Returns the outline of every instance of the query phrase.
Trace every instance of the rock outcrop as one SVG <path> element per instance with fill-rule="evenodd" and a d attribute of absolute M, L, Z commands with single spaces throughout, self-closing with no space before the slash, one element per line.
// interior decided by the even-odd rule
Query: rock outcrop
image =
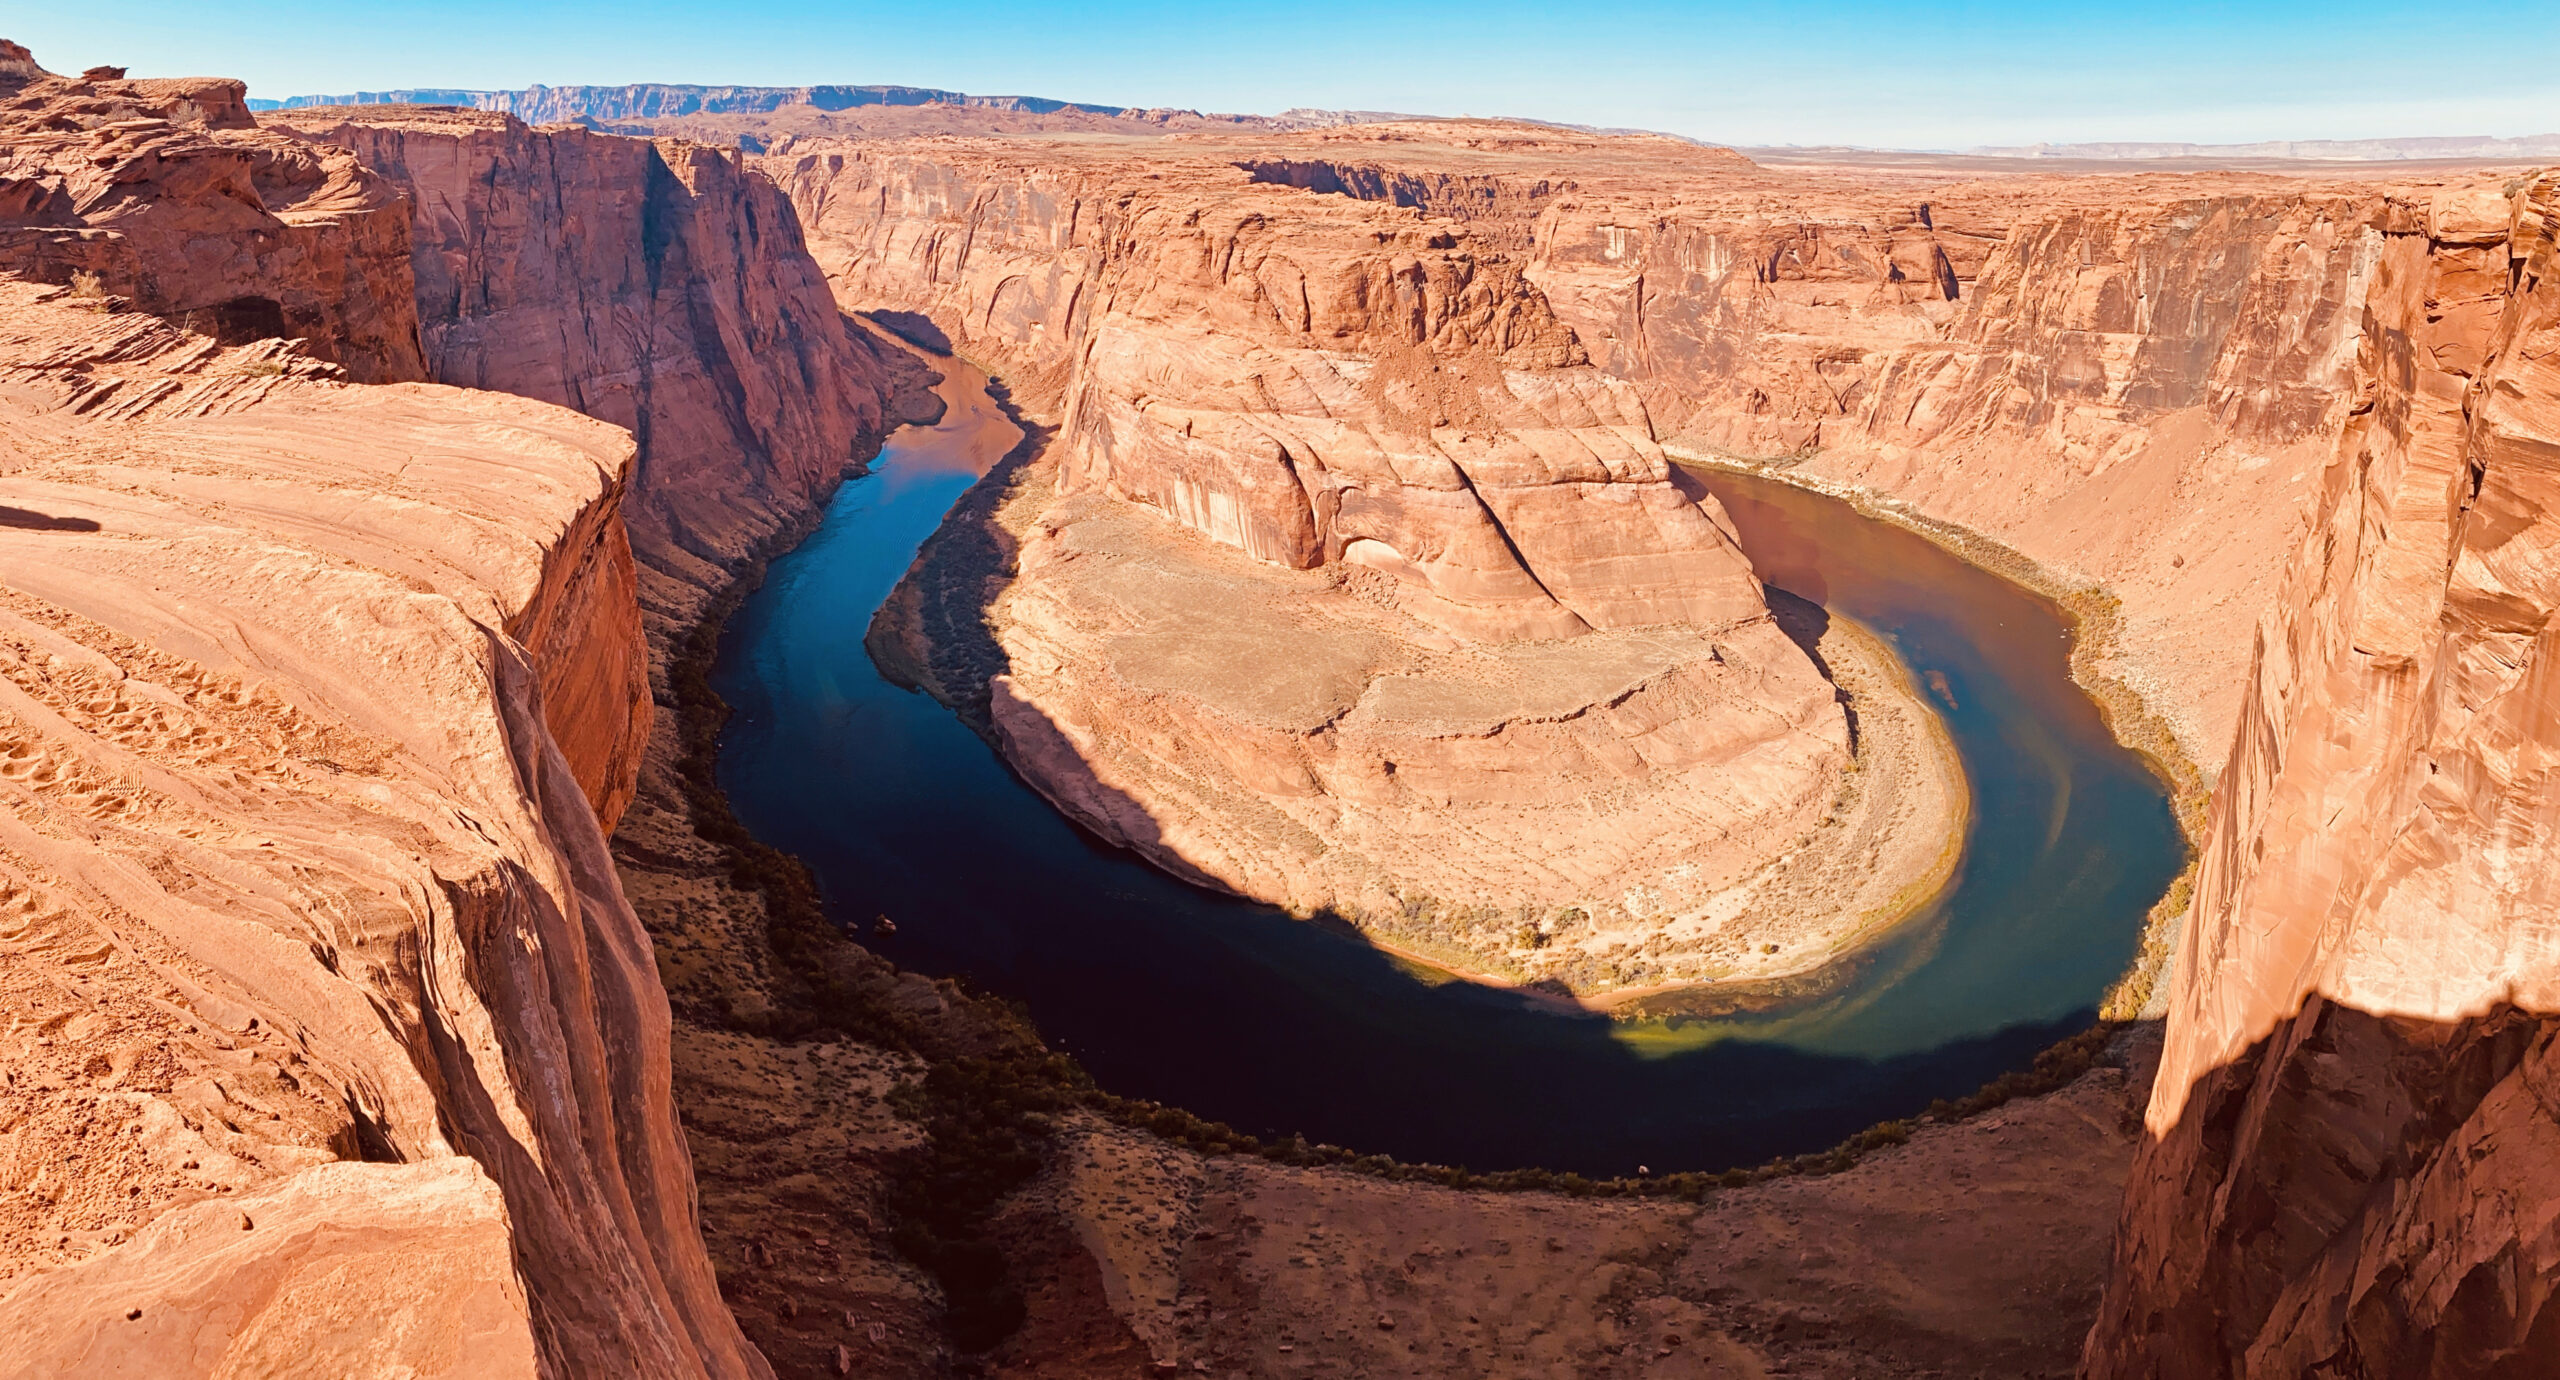
<path fill-rule="evenodd" d="M 352 147 L 408 197 L 413 213 L 419 307 L 430 366 L 438 379 L 554 401 L 632 429 L 639 448 L 626 506 L 658 713 L 612 842 L 623 891 L 648 931 L 659 978 L 674 1008 L 672 1080 L 700 1184 L 702 1229 L 732 1314 L 782 1375 L 836 1375 L 840 1354 L 868 1375 L 928 1367 L 943 1343 L 933 1286 L 888 1246 L 883 1176 L 917 1152 L 918 1132 L 878 1099 L 914 1068 L 899 1054 L 858 1044 L 788 1040 L 844 1013 L 808 1010 L 807 974 L 777 954 L 769 935 L 777 920 L 730 845 L 706 839 L 706 822 L 674 679 L 709 647 L 702 624 L 777 545 L 809 527 L 837 483 L 867 460 L 886 426 L 931 415 L 930 376 L 906 351 L 848 326 L 803 247 L 793 209 L 771 184 L 728 153 L 674 139 L 646 140 L 527 125 L 501 114 L 371 107 L 297 112 L 278 127 Z M 850 1169 L 845 1156 L 856 1148 L 880 1161 Z"/>
<path fill-rule="evenodd" d="M 1469 971 L 1558 978 L 1581 990 L 1672 977 L 1632 949 L 1710 943 L 1771 859 L 1795 851 L 1835 809 L 1850 742 L 1835 690 L 1775 624 L 1711 497 L 1676 479 L 1635 389 L 1601 371 L 1502 239 L 1404 205 L 1441 184 L 1362 182 L 1373 198 L 1311 191 L 1333 164 L 1183 160 L 1162 174 L 1086 154 L 1031 165 L 970 149 L 787 145 L 759 162 L 790 191 L 843 303 L 929 314 L 1055 409 L 1060 424 L 1036 480 L 1046 510 L 1019 523 L 1013 582 L 995 613 L 1002 664 L 985 715 L 1011 760 L 1081 821 L 1189 876 L 1308 911 L 1334 909 L 1380 937 Z M 1492 149 L 1595 142 L 1549 130 L 1483 123 L 1358 126 L 1317 143 L 1421 136 Z M 1561 926 L 1595 925 L 1619 958 L 1550 945 Z M 1784 951 L 1785 972 L 1824 961 L 1836 939 Z M 1705 167 L 1740 162 L 1719 150 L 1685 149 Z M 1872 918 L 1844 904 L 1842 929 Z"/>
<path fill-rule="evenodd" d="M 424 385 L 349 386 L 279 341 L 232 347 L 134 310 L 20 283 L 0 287 L 0 737 L 0 966 L 10 1030 L 0 1372 L 52 1376 L 124 1367 L 201 1374 L 289 1365 L 343 1372 L 763 1374 L 728 1315 L 699 1246 L 688 1165 L 668 1085 L 666 1004 L 598 827 L 628 793 L 649 711 L 629 548 L 619 519 L 633 450 L 627 434 L 544 404 Z"/>
<path fill-rule="evenodd" d="M 560 128 L 536 130 L 505 114 L 390 107 L 326 108 L 267 117 L 269 126 L 354 153 L 409 201 L 417 305 L 429 375 L 439 381 L 550 401 L 631 430 L 641 446 L 629 524 L 645 566 L 696 592 L 726 585 L 744 554 L 808 515 L 891 422 L 887 403 L 916 371 L 903 354 L 849 331 L 803 245 L 791 205 L 732 153 L 676 140 L 635 139 Z M 653 609 L 686 596 L 652 587 Z"/>
<path fill-rule="evenodd" d="M 2560 698 L 2553 681 L 2560 539 L 2560 181 L 2544 175 L 2512 195 L 2457 190 L 2388 204 L 2356 368 L 2355 412 L 2323 476 L 2317 522 L 2296 546 L 2278 613 L 2265 628 L 2199 872 L 2196 908 L 2180 950 L 2166 1053 L 2128 1198 L 2113 1287 L 2089 1346 L 2087 1374 L 2392 1377 L 2544 1374 L 2560 1344 L 2560 1203 L 2551 1172 L 2560 1137 L 2560 952 L 2554 949 L 2560 808 L 2550 761 L 2560 738 Z"/>
<path fill-rule="evenodd" d="M 426 376 L 407 268 L 407 221 L 393 189 L 344 149 L 319 147 L 258 129 L 244 104 L 243 83 L 226 79 L 122 80 L 121 76 L 66 78 L 41 71 L 22 46 L 0 45 L 0 271 L 65 286 L 78 280 L 86 297 L 122 296 L 231 345 L 272 338 L 298 338 L 307 354 L 339 363 L 357 381 L 415 380 Z"/>
<path fill-rule="evenodd" d="M 798 203 L 816 254 L 847 306 L 929 313 L 966 350 L 995 362 L 1034 400 L 1089 375 L 1100 392 L 1198 412 L 1198 389 L 1179 405 L 1165 378 L 1110 382 L 1142 321 L 1100 321 L 1117 251 L 1100 232 L 1105 206 L 1182 205 L 1238 167 L 1257 183 L 1316 193 L 1296 200 L 1252 200 L 1282 243 L 1296 224 L 1357 223 L 1359 207 L 1411 209 L 1474 258 L 1513 265 L 1546 316 L 1568 331 L 1621 416 L 1635 406 L 1670 451 L 1785 468 L 1987 534 L 2045 568 L 2056 589 L 2102 587 L 2122 605 L 2108 672 L 2132 685 L 2189 756 L 2218 759 L 2248 667 L 2247 629 L 2267 606 L 2343 412 L 2363 298 L 2379 252 L 2388 188 L 2366 180 L 2301 181 L 2239 175 L 1954 178 L 1924 169 L 1759 169 L 1728 153 L 1665 141 L 1476 122 L 1402 122 L 1242 139 L 1209 131 L 1107 147 L 994 139 L 797 140 L 762 160 Z M 1220 332 L 1271 344 L 1255 310 L 1227 306 L 1166 333 L 1187 352 Z M 1107 411 L 1087 421 L 1127 445 L 1128 421 Z M 1285 417 L 1294 409 L 1284 388 L 1246 410 Z M 1220 359 L 1220 383 L 1272 372 Z M 1083 358 L 1088 335 L 1122 352 Z"/>
<path fill-rule="evenodd" d="M 8 183 L 30 210 L 11 237 L 0 449 L 0 571 L 18 641 L 1 878 L 17 1072 L 9 1086 L 4 1372 L 48 1375 L 116 1365 L 202 1373 L 289 1365 L 351 1373 L 768 1374 L 737 1326 L 703 1251 L 688 1152 L 671 1100 L 670 1016 L 652 952 L 603 844 L 634 802 L 682 814 L 673 732 L 652 714 L 651 673 L 711 599 L 856 467 L 921 369 L 846 329 L 774 188 L 711 149 L 404 111 L 342 144 L 250 125 L 234 82 L 63 81 L 12 57 Z M 341 381 L 429 376 L 522 395 Z"/>

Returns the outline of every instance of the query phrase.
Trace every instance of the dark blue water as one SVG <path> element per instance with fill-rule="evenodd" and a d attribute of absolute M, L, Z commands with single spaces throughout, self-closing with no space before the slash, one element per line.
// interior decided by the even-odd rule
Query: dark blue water
<path fill-rule="evenodd" d="M 2161 784 L 2108 736 L 2092 704 L 2068 682 L 2063 618 L 2055 608 L 1911 535 L 1828 500 L 1767 481 L 1712 476 L 1764 578 L 1879 631 L 1933 688 L 1976 792 L 1971 836 L 1959 875 L 1937 902 L 1860 960 L 1845 990 L 1760 1017 L 1627 1022 L 1554 1013 L 1512 994 L 1423 973 L 1349 936 L 1175 881 L 1070 826 L 938 703 L 883 681 L 861 645 L 868 620 L 942 516 L 1004 444 L 961 408 L 946 428 L 900 432 L 870 477 L 846 485 L 811 539 L 781 560 L 731 623 L 713 681 L 737 712 L 722 742 L 720 779 L 757 835 L 810 861 L 841 920 L 896 919 L 895 936 L 864 941 L 921 972 L 963 974 L 1026 1003 L 1045 1033 L 1115 1092 L 1168 1102 L 1248 1130 L 1481 1169 L 1541 1165 L 1596 1174 L 1718 1168 L 1823 1148 L 1866 1126 L 1972 1090 L 2093 1020 L 2093 1003 L 2135 952 L 2141 918 L 2181 866 L 2183 849 Z"/>

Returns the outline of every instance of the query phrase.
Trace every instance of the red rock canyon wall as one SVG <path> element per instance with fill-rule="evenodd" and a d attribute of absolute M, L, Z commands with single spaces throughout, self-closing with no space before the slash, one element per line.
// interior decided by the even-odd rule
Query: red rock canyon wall
<path fill-rule="evenodd" d="M 2180 952 L 2167 1047 L 2119 1237 L 2115 1280 L 2088 1352 L 2091 1376 L 2429 1376 L 2545 1374 L 2560 1348 L 2560 1201 L 2551 1172 L 2560 1143 L 2560 953 L 2554 950 L 2560 689 L 2553 680 L 2560 520 L 2560 183 L 2544 175 L 2508 198 L 2451 192 L 2389 205 L 2360 347 L 2353 415 L 2322 477 L 2318 522 L 2297 542 L 2278 611 L 2265 628 L 2201 865 L 2196 906 Z"/>
<path fill-rule="evenodd" d="M 1070 472 L 1175 513 L 1245 549 L 1287 562 L 1341 554 L 1357 530 L 1328 547 L 1314 535 L 1331 520 L 1304 452 L 1342 449 L 1289 419 L 1379 414 L 1387 402 L 1318 389 L 1284 342 L 1376 349 L 1354 318 L 1390 323 L 1463 389 L 1483 352 L 1551 340 L 1547 388 L 1471 421 L 1521 437 L 1640 429 L 1676 450 L 1766 460 L 1893 499 L 2007 542 L 2069 583 L 2103 583 L 2125 606 L 2118 664 L 2196 757 L 2215 758 L 2237 711 L 2250 627 L 2271 596 L 2329 439 L 2343 423 L 2361 303 L 2382 242 L 2386 190 L 2242 176 L 1982 179 L 1762 170 L 1721 151 L 1466 124 L 1368 126 L 1234 142 L 1204 135 L 1106 149 L 987 140 L 790 141 L 760 161 L 798 204 L 817 258 L 848 308 L 922 311 L 1032 392 L 1074 393 L 1064 462 Z M 1432 597 L 1498 601 L 1517 629 L 1545 628 L 1506 587 L 1520 578 L 1454 534 L 1436 554 Z M 1386 311 L 1397 271 L 1411 272 L 1412 304 L 1517 301 L 1500 340 L 1435 337 L 1444 326 Z M 1555 494 L 1553 460 L 1525 470 L 1487 463 L 1487 494 Z M 1543 512 L 1504 524 L 1508 537 L 1573 541 L 1574 528 Z M 1410 495 L 1434 492 L 1391 446 L 1377 446 Z M 1460 258 L 1473 273 L 1464 293 L 1431 295 Z M 1522 566 L 1543 581 L 1542 552 L 1521 546 Z M 1345 235 L 1390 236 L 1354 250 Z"/>
<path fill-rule="evenodd" d="M 0 1374 L 59 1375 L 123 1368 L 205 1373 L 290 1367 L 455 1375 L 572 1373 L 603 1359 L 632 1374 L 762 1374 L 726 1313 L 698 1244 L 690 1175 L 667 1085 L 667 1012 L 644 938 L 613 873 L 596 813 L 629 792 L 630 749 L 649 719 L 628 550 L 617 515 L 632 454 L 627 435 L 557 408 L 427 385 L 347 386 L 269 343 L 228 349 L 163 321 L 8 287 L 0 571 L 5 577 L 0 959 L 12 1034 Z"/>
<path fill-rule="evenodd" d="M 259 129 L 245 107 L 242 83 L 224 79 L 125 80 L 64 78 L 40 71 L 22 46 L 5 44 L 0 59 L 0 270 L 62 285 L 80 276 L 88 292 L 127 296 L 143 309 L 183 319 L 231 344 L 279 335 L 303 338 L 307 353 L 339 363 L 358 381 L 417 379 L 426 376 L 405 260 L 409 240 L 395 191 L 343 149 L 321 148 Z"/>
<path fill-rule="evenodd" d="M 551 401 L 632 430 L 641 445 L 630 526 L 644 564 L 678 583 L 650 594 L 653 609 L 726 582 L 741 555 L 812 510 L 889 422 L 889 401 L 916 373 L 906 356 L 849 331 L 805 249 L 793 210 L 769 181 L 744 169 L 735 154 L 677 140 L 635 139 L 564 128 L 533 129 L 505 114 L 389 107 L 297 110 L 267 117 L 271 126 L 351 150 L 410 201 L 416 291 L 429 373 L 439 381 Z"/>
<path fill-rule="evenodd" d="M 764 541 L 797 522 L 867 450 L 914 367 L 847 332 L 778 192 L 725 155 L 685 144 L 536 131 L 500 117 L 337 125 L 360 149 L 251 125 L 234 82 L 52 78 L 9 49 L 0 245 L 10 271 L 59 288 L 11 287 L 0 393 L 0 567 L 19 641 L 0 867 L 16 1060 L 6 1133 L 11 1188 L 0 1373 L 55 1374 L 117 1364 L 202 1372 L 287 1365 L 352 1373 L 764 1375 L 712 1278 L 670 1089 L 669 1013 L 649 943 L 605 851 L 604 834 L 638 797 L 653 722 L 642 601 L 678 632 Z M 336 381 L 430 377 L 523 395 Z"/>

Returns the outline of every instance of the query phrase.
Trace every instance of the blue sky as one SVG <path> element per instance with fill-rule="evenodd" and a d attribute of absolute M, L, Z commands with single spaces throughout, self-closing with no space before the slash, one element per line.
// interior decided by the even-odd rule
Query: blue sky
<path fill-rule="evenodd" d="M 1266 112 L 1299 105 L 1525 117 L 1653 128 L 1731 143 L 1843 143 L 1920 148 L 2102 139 L 2227 141 L 2560 131 L 2560 5 L 2546 1 L 2475 13 L 2397 0 L 2272 0 L 2264 4 L 1963 2 L 1748 5 L 1640 0 L 1218 4 L 878 4 L 863 0 L 630 0 L 614 5 L 549 0 L 459 0 L 395 5 L 355 0 L 121 0 L 36 7 L 11 0 L 0 27 L 55 71 L 116 62 L 141 75 L 234 74 L 260 97 L 425 85 L 475 87 L 650 81 L 759 84 L 890 83 L 1132 104 Z"/>

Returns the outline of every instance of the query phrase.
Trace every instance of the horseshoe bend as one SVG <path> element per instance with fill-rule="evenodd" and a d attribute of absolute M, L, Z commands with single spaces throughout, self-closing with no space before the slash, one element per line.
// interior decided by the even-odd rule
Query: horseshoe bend
<path fill-rule="evenodd" d="M 233 78 L 52 71 L 0 44 L 0 1375 L 2537 1375 L 2556 1364 L 2551 754 L 2557 177 L 2533 139 L 1975 149 L 1748 148 L 1581 124 L 1299 109 L 1264 117 L 877 86 L 431 88 L 276 101 Z"/>

